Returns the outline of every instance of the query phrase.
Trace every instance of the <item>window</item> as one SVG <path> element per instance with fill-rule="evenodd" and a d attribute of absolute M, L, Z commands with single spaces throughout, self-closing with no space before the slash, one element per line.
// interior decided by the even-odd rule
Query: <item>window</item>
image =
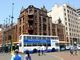
<path fill-rule="evenodd" d="M 37 38 L 40 39 L 41 39 L 41 37 Z"/>
<path fill-rule="evenodd" d="M 70 35 L 71 37 L 71 32 Z"/>
<path fill-rule="evenodd" d="M 33 46 L 37 46 L 37 44 L 35 43 L 33 43 Z"/>
<path fill-rule="evenodd" d="M 69 31 L 71 31 L 71 28 L 69 28 Z"/>
<path fill-rule="evenodd" d="M 63 10 L 66 11 L 66 9 Z"/>
<path fill-rule="evenodd" d="M 70 15 L 67 16 L 70 17 Z"/>
<path fill-rule="evenodd" d="M 56 43 L 56 46 L 59 46 L 59 43 Z"/>
<path fill-rule="evenodd" d="M 70 19 L 67 20 L 70 22 Z"/>
<path fill-rule="evenodd" d="M 43 18 L 43 22 L 46 22 L 46 18 Z"/>
<path fill-rule="evenodd" d="M 68 32 L 66 32 L 66 35 L 68 35 Z"/>
<path fill-rule="evenodd" d="M 65 25 L 67 25 L 67 22 L 65 22 Z"/>
<path fill-rule="evenodd" d="M 66 11 L 69 13 L 69 10 Z"/>
<path fill-rule="evenodd" d="M 31 36 L 27 36 L 27 39 L 31 39 Z"/>
<path fill-rule="evenodd" d="M 70 27 L 70 22 L 69 25 Z"/>
<path fill-rule="evenodd" d="M 43 46 L 46 46 L 46 43 L 43 43 Z"/>
<path fill-rule="evenodd" d="M 47 39 L 50 39 L 50 37 L 47 37 Z"/>
<path fill-rule="evenodd" d="M 24 46 L 27 46 L 27 44 L 24 44 Z"/>
<path fill-rule="evenodd" d="M 21 17 L 19 20 L 19 24 L 21 24 Z"/>
<path fill-rule="evenodd" d="M 27 46 L 32 46 L 32 44 L 27 44 Z"/>
<path fill-rule="evenodd" d="M 38 43 L 38 46 L 42 46 L 42 44 L 40 43 Z"/>
<path fill-rule="evenodd" d="M 65 21 L 67 21 L 67 18 L 65 18 Z"/>
<path fill-rule="evenodd" d="M 23 23 L 25 23 L 24 16 L 23 18 Z"/>
<path fill-rule="evenodd" d="M 66 29 L 67 31 L 67 26 Z"/>
<path fill-rule="evenodd" d="M 37 38 L 33 36 L 32 39 L 36 39 Z"/>
<path fill-rule="evenodd" d="M 46 37 L 42 37 L 42 39 L 46 39 Z"/>
<path fill-rule="evenodd" d="M 66 16 L 66 13 L 63 14 Z"/>
<path fill-rule="evenodd" d="M 24 36 L 24 39 L 27 39 L 27 36 Z"/>

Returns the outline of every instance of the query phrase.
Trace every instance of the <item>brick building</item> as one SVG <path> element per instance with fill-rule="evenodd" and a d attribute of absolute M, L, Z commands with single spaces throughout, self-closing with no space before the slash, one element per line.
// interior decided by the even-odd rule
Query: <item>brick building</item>
<path fill-rule="evenodd" d="M 52 35 L 51 31 L 52 33 L 52 31 L 51 27 L 52 29 L 52 26 L 51 17 L 48 17 L 47 14 L 47 9 L 46 11 L 45 7 L 41 8 L 42 9 L 37 8 L 32 5 L 31 5 L 29 6 L 27 7 L 29 8 L 23 9 L 21 10 L 18 20 L 18 36 L 22 34 L 26 34 L 35 35 Z"/>
<path fill-rule="evenodd" d="M 58 19 L 58 23 L 56 24 L 52 23 L 52 35 L 54 36 L 56 36 L 54 35 L 59 36 L 59 40 L 60 46 L 64 46 L 68 43 L 66 37 L 65 30 L 65 26 L 62 24 L 60 19 Z"/>
<path fill-rule="evenodd" d="M 5 37 L 4 41 L 6 44 L 7 45 L 11 44 L 11 40 L 13 43 L 13 45 L 18 43 L 17 37 L 18 39 L 17 34 L 17 25 L 18 24 L 14 25 L 11 27 L 12 26 L 7 27 L 4 31 L 4 37 Z"/>

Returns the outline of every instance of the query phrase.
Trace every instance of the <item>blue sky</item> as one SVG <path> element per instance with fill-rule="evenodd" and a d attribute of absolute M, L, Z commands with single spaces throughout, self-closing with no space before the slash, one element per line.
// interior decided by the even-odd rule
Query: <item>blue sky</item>
<path fill-rule="evenodd" d="M 44 5 L 45 5 L 45 6 L 48 11 L 51 10 L 52 7 L 56 4 L 62 4 L 67 3 L 71 5 L 72 7 L 76 8 L 80 8 L 80 0 L 1 0 L 0 3 L 0 24 L 3 24 L 5 19 L 7 22 L 8 23 L 9 23 L 9 19 L 6 18 L 9 18 L 10 14 L 11 16 L 12 8 L 12 3 L 14 3 L 14 13 L 13 11 L 14 18 L 14 22 L 17 22 L 17 17 L 18 19 L 20 11 L 22 7 L 22 6 L 26 8 L 30 5 L 34 5 L 35 7 L 40 8 Z"/>

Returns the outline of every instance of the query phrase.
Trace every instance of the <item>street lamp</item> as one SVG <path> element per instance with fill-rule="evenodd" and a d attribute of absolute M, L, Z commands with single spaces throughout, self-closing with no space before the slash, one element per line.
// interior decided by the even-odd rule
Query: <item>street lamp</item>
<path fill-rule="evenodd" d="M 13 45 L 12 47 L 13 43 L 13 29 L 12 31 L 13 25 L 13 17 L 14 19 L 13 15 L 14 7 L 14 3 L 12 3 L 12 11 L 11 22 L 11 54 L 13 50 Z"/>

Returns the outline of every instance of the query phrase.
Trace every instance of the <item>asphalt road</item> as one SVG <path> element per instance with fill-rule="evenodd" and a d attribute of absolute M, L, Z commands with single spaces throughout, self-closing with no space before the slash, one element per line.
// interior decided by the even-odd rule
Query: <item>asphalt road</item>
<path fill-rule="evenodd" d="M 69 51 L 63 51 L 61 52 L 57 52 L 47 53 L 44 55 L 38 56 L 38 54 L 31 54 L 31 56 L 32 60 L 80 60 L 80 51 L 78 51 L 78 55 L 71 55 Z M 9 53 L 0 53 L 0 60 L 10 60 L 11 58 L 11 54 Z M 26 54 L 21 54 L 22 58 L 22 60 L 24 60 L 24 55 Z"/>
<path fill-rule="evenodd" d="M 38 54 L 31 54 L 31 56 L 32 60 L 60 60 L 62 59 L 58 58 L 51 53 L 47 53 L 44 55 L 38 56 Z M 11 58 L 11 54 L 9 53 L 0 53 L 0 60 L 10 60 Z M 24 60 L 24 55 L 26 54 L 21 54 L 22 58 L 22 60 Z"/>

